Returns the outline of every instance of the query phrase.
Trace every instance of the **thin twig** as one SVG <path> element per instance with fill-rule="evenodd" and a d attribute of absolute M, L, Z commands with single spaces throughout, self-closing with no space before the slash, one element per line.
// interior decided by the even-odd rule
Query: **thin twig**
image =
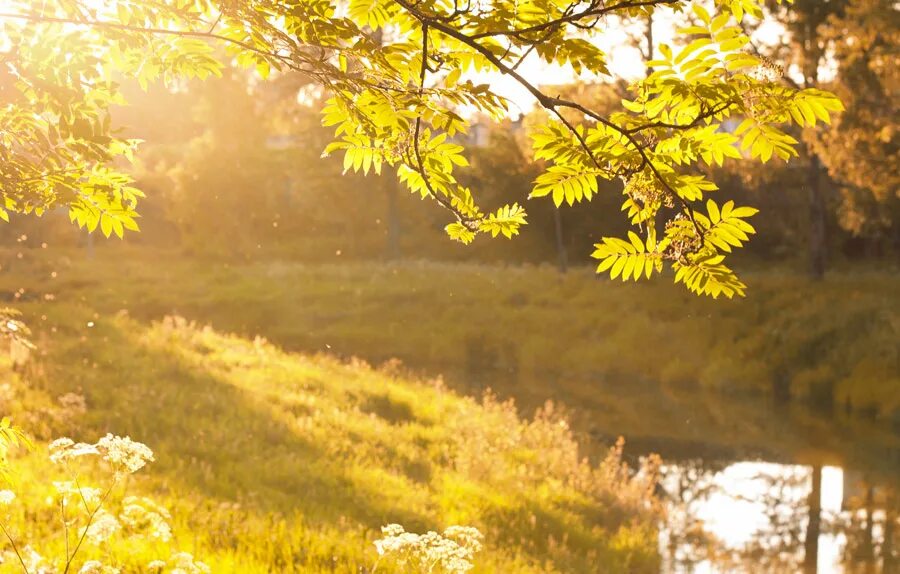
<path fill-rule="evenodd" d="M 0 13 L 0 19 L 13 19 L 44 23 L 58 23 L 93 28 L 106 29 L 154 35 L 168 35 L 182 37 L 209 39 L 237 46 L 245 50 L 267 57 L 276 59 L 288 68 L 309 74 L 316 75 L 312 70 L 299 67 L 294 61 L 293 56 L 301 56 L 294 51 L 289 55 L 260 49 L 246 42 L 208 31 L 196 30 L 179 30 L 167 28 L 145 27 L 131 25 L 115 22 L 95 20 L 78 20 L 67 18 L 30 14 Z M 314 65 L 307 58 L 303 63 Z"/>
<path fill-rule="evenodd" d="M 487 37 L 500 36 L 508 36 L 519 37 L 528 33 L 542 31 L 548 28 L 567 23 L 574 24 L 582 20 L 599 18 L 615 11 L 628 8 L 659 6 L 679 4 L 683 0 L 650 0 L 634 1 L 626 0 L 618 3 L 597 8 L 593 4 L 581 12 L 567 15 L 545 22 L 524 28 L 509 30 L 486 31 L 470 36 L 475 40 Z M 574 2 L 570 7 L 574 7 Z"/>
<path fill-rule="evenodd" d="M 214 30 L 221 20 L 223 16 L 224 12 L 220 12 L 218 16 L 207 31 L 207 33 L 213 33 Z"/>
<path fill-rule="evenodd" d="M 63 574 L 68 574 L 70 570 L 73 561 L 85 539 L 92 522 L 98 511 L 102 508 L 103 504 L 110 494 L 116 485 L 116 483 L 114 482 L 104 494 L 97 507 L 89 516 L 87 522 L 77 543 L 66 563 Z"/>
<path fill-rule="evenodd" d="M 23 559 L 14 540 L 0 520 L 0 528 L 10 543 L 12 547 L 14 552 L 23 568 L 24 574 L 30 574 L 28 568 Z"/>
<path fill-rule="evenodd" d="M 65 496 L 60 496 L 60 507 L 61 515 L 63 523 L 63 527 L 65 542 L 65 551 L 66 561 L 68 562 L 70 554 L 68 525 L 65 509 L 66 503 Z"/>
<path fill-rule="evenodd" d="M 458 210 L 453 206 L 451 202 L 440 196 L 432 186 L 423 162 L 419 146 L 419 140 L 421 128 L 421 116 L 416 116 L 413 138 L 413 148 L 420 175 L 422 176 L 424 184 L 430 194 L 439 204 L 452 212 L 460 222 L 465 223 L 471 219 L 466 217 Z M 419 95 L 420 97 L 424 94 L 426 77 L 428 69 L 427 63 L 428 53 L 428 24 L 423 23 L 422 28 L 423 41 L 422 42 L 422 61 L 419 78 Z"/>

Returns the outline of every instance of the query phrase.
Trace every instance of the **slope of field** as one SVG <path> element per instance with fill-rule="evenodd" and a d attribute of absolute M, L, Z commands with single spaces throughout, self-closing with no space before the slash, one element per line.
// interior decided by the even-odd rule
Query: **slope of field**
<path fill-rule="evenodd" d="M 14 486 L 20 497 L 7 510 L 15 537 L 49 555 L 63 552 L 51 482 L 62 476 L 46 459 L 46 441 L 61 435 L 91 442 L 109 432 L 142 440 L 155 451 L 157 461 L 139 472 L 128 486 L 130 493 L 147 495 L 172 511 L 176 545 L 208 562 L 214 572 L 370 572 L 379 561 L 373 543 L 382 524 L 397 523 L 418 532 L 456 524 L 476 526 L 485 533 L 486 549 L 477 556 L 477 572 L 653 572 L 658 566 L 655 513 L 649 504 L 647 484 L 627 478 L 615 449 L 606 461 L 593 467 L 582 460 L 569 428 L 553 409 L 545 409 L 531 421 L 521 419 L 513 406 L 490 398 L 468 399 L 444 388 L 438 380 L 416 380 L 391 364 L 378 370 L 362 362 L 285 352 L 262 339 L 226 335 L 172 316 L 149 324 L 126 314 L 94 311 L 88 303 L 46 301 L 21 303 L 34 327 L 38 349 L 24 365 L 3 361 L 2 411 L 38 439 L 35 451 L 13 458 Z M 141 572 L 160 549 L 153 545 L 129 546 L 113 537 L 112 556 L 127 565 L 126 572 Z M 394 572 L 391 564 L 381 561 L 377 572 Z M 84 397 L 83 410 L 72 394 Z"/>

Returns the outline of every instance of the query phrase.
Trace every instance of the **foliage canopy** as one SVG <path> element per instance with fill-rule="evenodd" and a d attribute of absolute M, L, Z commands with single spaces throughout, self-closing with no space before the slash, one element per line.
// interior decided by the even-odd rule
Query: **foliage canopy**
<path fill-rule="evenodd" d="M 120 138 L 110 124 L 110 106 L 123 102 L 115 79 L 119 73 L 142 83 L 218 75 L 230 62 L 255 69 L 263 79 L 274 73 L 300 72 L 329 92 L 322 123 L 335 129 L 335 138 L 324 153 L 343 153 L 345 170 L 380 173 L 389 167 L 410 191 L 435 201 L 453 215 L 445 230 L 452 238 L 468 244 L 479 234 L 513 237 L 528 220 L 520 203 L 484 208 L 454 172 L 468 165 L 461 142 L 469 124 L 464 109 L 498 118 L 507 113 L 507 102 L 479 80 L 481 72 L 500 72 L 523 86 L 550 115 L 532 134 L 535 158 L 547 163 L 530 196 L 550 198 L 558 206 L 590 201 L 598 189 L 598 178 L 623 181 L 623 208 L 634 228 L 624 239 L 604 238 L 597 246 L 598 270 L 625 279 L 648 277 L 669 264 L 689 290 L 715 297 L 741 295 L 746 287 L 724 262 L 755 231 L 747 220 L 756 210 L 709 198 L 718 187 L 706 177 L 707 167 L 733 160 L 790 160 L 798 142 L 784 130 L 788 122 L 804 127 L 830 121 L 831 113 L 843 109 L 838 98 L 824 91 L 783 86 L 776 66 L 752 54 L 741 20 L 763 17 L 762 0 L 715 0 L 715 11 L 689 0 L 498 0 L 488 3 L 475 0 L 297 0 L 286 2 L 151 1 L 52 0 L 39 4 L 12 1 L 0 16 L 4 46 L 0 55 L 0 183 L 6 212 L 39 213 L 63 205 L 77 225 L 120 236 L 137 228 L 135 205 L 141 195 L 120 165 L 132 157 L 137 141 Z M 520 70 L 527 57 L 565 66 L 590 77 L 608 77 L 608 56 L 593 41 L 622 18 L 645 15 L 661 8 L 692 12 L 694 24 L 679 31 L 683 47 L 661 46 L 646 78 L 632 83 L 622 112 L 605 115 L 576 100 L 552 95 Z"/>

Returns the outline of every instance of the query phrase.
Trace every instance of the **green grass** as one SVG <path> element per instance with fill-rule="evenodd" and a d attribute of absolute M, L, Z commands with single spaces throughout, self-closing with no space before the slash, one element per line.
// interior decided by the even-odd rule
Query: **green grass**
<path fill-rule="evenodd" d="M 859 444 L 895 449 L 899 438 L 882 422 L 900 414 L 898 348 L 900 278 L 895 273 L 872 271 L 837 274 L 818 284 L 778 270 L 749 273 L 750 294 L 745 301 L 702 300 L 664 282 L 624 285 L 596 279 L 587 269 L 560 276 L 550 268 L 421 263 L 312 265 L 266 262 L 242 265 L 186 259 L 173 253 L 104 248 L 90 261 L 82 253 L 45 250 L 1 253 L 0 293 L 24 312 L 40 350 L 21 376 L 6 373 L 15 384 L 3 407 L 43 441 L 62 433 L 91 441 L 109 431 L 133 436 L 155 449 L 159 458 L 134 485 L 174 510 L 181 544 L 224 572 L 359 572 L 375 564 L 373 541 L 380 525 L 397 521 L 415 531 L 457 523 L 483 528 L 489 544 L 477 572 L 635 572 L 655 570 L 658 561 L 653 523 L 641 487 L 613 476 L 614 461 L 592 472 L 577 454 L 597 450 L 548 418 L 528 423 L 511 405 L 471 400 L 490 384 L 503 396 L 514 396 L 528 413 L 550 396 L 576 406 L 604 436 L 620 432 L 631 438 L 668 436 L 755 448 L 776 435 L 793 457 L 813 441 L 824 451 L 799 453 L 820 463 L 841 464 L 862 455 Z M 843 422 L 800 413 L 808 442 L 760 404 L 777 393 L 858 413 Z M 75 418 L 60 414 L 55 397 L 77 391 L 87 397 L 88 414 Z M 413 369 L 446 375 L 444 385 L 394 366 L 374 370 L 352 356 L 378 364 L 397 356 Z M 37 453 L 19 461 L 23 484 L 48 472 Z M 168 315 L 184 316 L 214 330 L 162 319 Z M 35 537 L 46 534 L 46 521 L 30 521 Z"/>
<path fill-rule="evenodd" d="M 416 532 L 459 524 L 476 526 L 486 534 L 487 549 L 478 556 L 478 572 L 653 572 L 658 566 L 654 513 L 647 508 L 647 485 L 623 477 L 617 454 L 595 468 L 583 461 L 569 429 L 550 411 L 529 422 L 521 419 L 512 405 L 491 399 L 478 401 L 455 394 L 436 381 L 417 380 L 395 369 L 375 369 L 362 362 L 284 352 L 263 340 L 229 336 L 173 318 L 149 324 L 124 315 L 98 315 L 83 306 L 61 302 L 44 308 L 51 332 L 39 334 L 40 352 L 20 375 L 3 366 L 7 387 L 5 411 L 43 442 L 62 433 L 90 442 L 108 432 L 135 437 L 153 447 L 158 461 L 136 475 L 130 491 L 149 495 L 173 512 L 178 545 L 206 561 L 215 572 L 369 572 L 378 560 L 372 543 L 383 524 L 397 522 Z M 12 462 L 20 498 L 12 524 L 19 539 L 59 553 L 62 538 L 51 530 L 55 513 L 43 500 L 52 494 L 50 479 L 55 476 L 41 442 L 37 451 Z M 138 572 L 160 549 L 148 543 L 136 548 L 121 542 L 112 545 L 112 553 L 128 572 Z M 54 398 L 69 392 L 83 393 L 88 406 L 85 415 L 67 412 Z M 393 571 L 383 563 L 378 572 Z"/>
<path fill-rule="evenodd" d="M 514 375 L 517 397 L 539 403 L 545 398 L 547 378 L 562 380 L 564 399 L 580 401 L 591 390 L 565 385 L 565 380 L 601 379 L 631 385 L 648 380 L 672 389 L 701 388 L 735 394 L 789 395 L 795 399 L 841 407 L 883 418 L 900 417 L 900 297 L 900 274 L 891 271 L 849 270 L 817 283 L 791 273 L 772 271 L 748 272 L 749 297 L 739 301 L 701 299 L 664 280 L 628 285 L 598 279 L 585 268 L 561 277 L 550 267 L 509 267 L 428 263 L 307 265 L 272 262 L 236 265 L 189 260 L 172 253 L 123 250 L 100 250 L 95 261 L 85 261 L 83 253 L 31 252 L 22 260 L 6 255 L 0 289 L 11 295 L 20 287 L 31 300 L 52 292 L 61 301 L 83 301 L 103 313 L 126 309 L 138 318 L 151 319 L 174 312 L 249 336 L 260 334 L 289 349 L 358 356 L 377 362 L 397 357 L 414 366 L 475 383 L 499 371 Z"/>

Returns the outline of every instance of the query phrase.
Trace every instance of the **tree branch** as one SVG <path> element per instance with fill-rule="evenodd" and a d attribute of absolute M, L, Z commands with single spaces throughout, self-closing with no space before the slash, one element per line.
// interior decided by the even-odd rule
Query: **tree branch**
<path fill-rule="evenodd" d="M 642 143 L 633 134 L 600 114 L 576 102 L 556 97 L 551 97 L 546 94 L 473 38 L 454 28 L 434 20 L 420 11 L 406 0 L 394 0 L 402 7 L 423 24 L 431 27 L 448 36 L 457 40 L 475 50 L 483 56 L 502 73 L 510 76 L 526 89 L 538 102 L 544 108 L 558 115 L 557 107 L 564 107 L 577 110 L 601 124 L 622 135 L 634 148 L 641 158 L 641 167 L 647 166 L 656 178 L 666 190 L 676 197 L 681 198 L 662 176 L 658 169 L 653 163 Z M 692 221 L 694 216 L 689 212 Z"/>
<path fill-rule="evenodd" d="M 421 116 L 416 116 L 413 138 L 413 148 L 419 172 L 423 179 L 424 185 L 430 194 L 439 204 L 453 213 L 459 222 L 463 223 L 468 229 L 471 218 L 466 217 L 445 198 L 440 196 L 432 186 L 421 156 L 419 140 L 421 128 Z M 428 69 L 427 61 L 428 55 L 428 24 L 423 23 L 422 28 L 422 60 L 419 77 L 419 96 L 421 97 L 425 89 L 425 82 Z"/>
<path fill-rule="evenodd" d="M 592 2 L 590 6 L 581 12 L 561 16 L 559 18 L 524 28 L 511 30 L 503 30 L 482 32 L 471 36 L 473 40 L 497 36 L 507 36 L 520 37 L 529 33 L 541 31 L 567 23 L 577 25 L 581 20 L 599 18 L 621 9 L 657 6 L 680 4 L 683 0 L 625 0 L 618 3 L 597 8 L 597 2 Z M 575 3 L 569 6 L 574 7 Z"/>
<path fill-rule="evenodd" d="M 576 102 L 556 97 L 549 96 L 477 41 L 477 36 L 470 36 L 425 14 L 407 0 L 393 0 L 424 25 L 430 27 L 470 47 L 479 53 L 503 74 L 511 76 L 533 96 L 542 107 L 562 118 L 559 107 L 574 109 L 623 136 L 639 155 L 642 163 L 633 171 L 639 171 L 646 166 L 663 188 L 677 200 L 692 223 L 697 235 L 702 238 L 703 232 L 695 218 L 691 206 L 668 183 L 654 164 L 644 145 L 635 137 L 635 133 L 616 124 L 600 114 Z M 681 0 L 648 0 L 643 2 L 624 2 L 600 9 L 605 13 L 617 8 L 676 3 Z M 573 127 L 570 123 L 564 120 L 567 127 L 576 137 L 589 154 L 594 163 L 599 166 L 587 143 Z M 587 17 L 583 12 L 570 16 L 577 19 Z M 692 126 L 672 126 L 674 128 L 686 129 Z M 561 20 L 555 20 L 550 24 L 557 25 Z"/>

